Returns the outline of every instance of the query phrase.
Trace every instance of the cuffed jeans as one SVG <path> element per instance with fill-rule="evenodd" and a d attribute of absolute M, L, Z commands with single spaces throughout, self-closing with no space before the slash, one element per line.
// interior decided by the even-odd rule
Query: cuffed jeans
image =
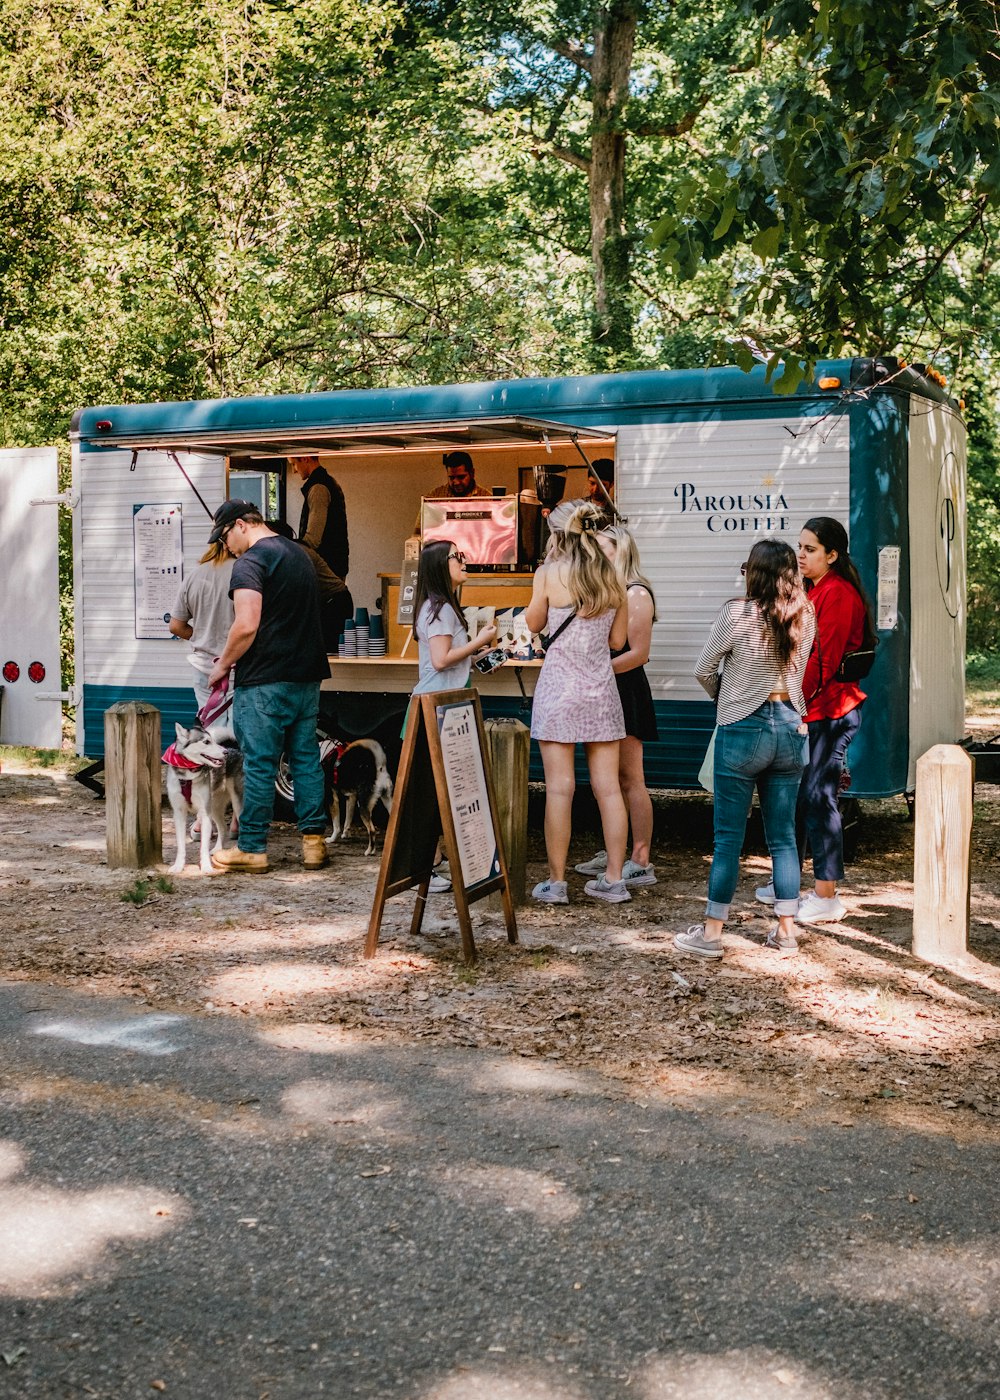
<path fill-rule="evenodd" d="M 303 834 L 322 833 L 326 830 L 325 791 L 317 737 L 320 681 L 299 683 L 285 682 L 237 687 L 234 693 L 233 710 L 234 729 L 244 756 L 244 805 L 240 820 L 239 849 L 247 853 L 264 853 L 274 808 L 275 785 L 281 753 L 285 752 L 294 790 L 294 803 L 298 828 Z"/>
<path fill-rule="evenodd" d="M 808 757 L 809 741 L 805 733 L 798 732 L 804 723 L 792 706 L 782 701 L 767 701 L 752 714 L 732 724 L 720 727 L 716 739 L 714 789 L 714 851 L 710 874 L 706 917 L 726 920 L 738 882 L 740 856 L 755 785 L 758 792 L 768 847 L 773 861 L 776 915 L 792 915 L 797 912 L 800 886 L 800 865 L 795 832 L 795 811 L 802 773 Z"/>
<path fill-rule="evenodd" d="M 861 726 L 861 706 L 838 718 L 817 720 L 809 723 L 809 760 L 802 778 L 798 803 L 798 817 L 801 836 L 800 854 L 804 859 L 806 841 L 812 853 L 813 873 L 815 880 L 836 881 L 844 877 L 843 830 L 839 802 L 840 782 L 844 769 L 847 749 Z"/>

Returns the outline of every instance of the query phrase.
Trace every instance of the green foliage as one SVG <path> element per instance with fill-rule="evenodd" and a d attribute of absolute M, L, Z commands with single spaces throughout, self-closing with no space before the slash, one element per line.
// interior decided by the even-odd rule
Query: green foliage
<path fill-rule="evenodd" d="M 969 432 L 968 477 L 968 600 L 967 645 L 971 653 L 1000 650 L 1000 433 L 997 419 L 1000 388 L 996 378 L 978 364 L 967 371 L 970 382 L 966 390 L 966 416 Z"/>
<path fill-rule="evenodd" d="M 161 875 L 149 878 L 138 877 L 133 884 L 121 892 L 120 897 L 121 901 L 130 903 L 137 906 L 141 906 L 148 902 L 155 893 L 172 893 L 174 887 L 170 879 Z"/>
<path fill-rule="evenodd" d="M 744 275 L 735 283 L 736 319 L 753 341 L 787 369 L 775 387 L 789 392 L 791 363 L 810 372 L 818 357 L 852 352 L 870 354 L 923 345 L 921 357 L 959 363 L 970 347 L 993 346 L 997 333 L 992 243 L 1000 194 L 1000 70 L 997 7 L 963 0 L 907 0 L 899 5 L 835 4 L 828 0 L 740 0 L 739 15 L 760 33 L 760 75 L 771 91 L 766 110 L 735 127 L 726 149 L 707 163 L 688 202 L 663 216 L 652 234 L 663 258 L 677 276 L 690 276 L 725 254 L 743 259 Z"/>

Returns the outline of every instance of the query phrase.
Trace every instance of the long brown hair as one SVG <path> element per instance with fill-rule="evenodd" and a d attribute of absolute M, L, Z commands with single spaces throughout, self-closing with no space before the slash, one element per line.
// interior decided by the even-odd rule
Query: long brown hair
<path fill-rule="evenodd" d="M 795 551 L 785 541 L 769 538 L 757 542 L 751 550 L 745 568 L 747 598 L 757 604 L 776 659 L 783 669 L 787 667 L 796 655 L 804 633 L 806 619 L 812 610 L 805 593 L 798 567 Z"/>
<path fill-rule="evenodd" d="M 596 616 L 610 609 L 617 610 L 625 601 L 626 589 L 613 563 L 606 557 L 597 540 L 604 517 L 600 509 L 589 501 L 573 500 L 556 506 L 548 518 L 549 529 L 552 533 L 553 561 L 567 563 L 566 587 L 578 612 L 585 617 Z"/>
<path fill-rule="evenodd" d="M 419 561 L 414 609 L 414 632 L 424 602 L 430 602 L 430 620 L 437 620 L 446 605 L 451 607 L 463 629 L 468 634 L 463 611 L 450 576 L 449 557 L 456 544 L 449 540 L 435 540 L 425 544 L 421 550 Z"/>

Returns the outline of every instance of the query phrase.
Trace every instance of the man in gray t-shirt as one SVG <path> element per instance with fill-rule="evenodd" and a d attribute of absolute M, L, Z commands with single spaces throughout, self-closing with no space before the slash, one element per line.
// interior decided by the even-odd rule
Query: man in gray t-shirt
<path fill-rule="evenodd" d="M 172 634 L 192 644 L 188 659 L 194 670 L 193 686 L 199 711 L 207 703 L 209 692 L 208 677 L 217 658 L 221 655 L 234 619 L 234 607 L 229 595 L 234 559 L 223 549 L 213 545 L 211 552 L 217 550 L 217 557 L 205 560 L 183 582 L 172 611 L 168 626 Z"/>

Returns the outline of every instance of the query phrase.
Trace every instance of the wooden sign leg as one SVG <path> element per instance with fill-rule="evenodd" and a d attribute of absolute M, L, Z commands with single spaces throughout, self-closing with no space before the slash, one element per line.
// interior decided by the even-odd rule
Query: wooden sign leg
<path fill-rule="evenodd" d="M 463 954 L 463 959 L 468 966 L 473 966 L 478 958 L 473 936 L 468 902 L 460 878 L 457 883 L 453 881 L 453 889 L 460 930 Z M 460 869 L 456 848 L 455 856 L 456 862 L 455 869 Z"/>
<path fill-rule="evenodd" d="M 427 877 L 419 884 L 411 922 L 410 931 L 411 936 L 416 936 L 420 933 L 426 905 L 430 877 Z"/>

